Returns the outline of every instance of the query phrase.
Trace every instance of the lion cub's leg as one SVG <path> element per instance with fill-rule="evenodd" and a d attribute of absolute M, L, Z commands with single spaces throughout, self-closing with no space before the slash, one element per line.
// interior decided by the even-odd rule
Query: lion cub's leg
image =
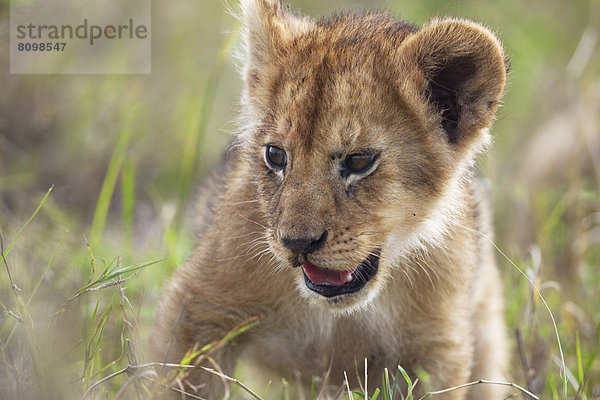
<path fill-rule="evenodd" d="M 476 323 L 471 329 L 465 324 L 459 323 L 447 326 L 447 331 L 437 333 L 439 340 L 427 345 L 427 359 L 420 363 L 425 371 L 429 372 L 429 390 L 437 391 L 456 387 L 468 382 L 483 379 L 487 380 L 504 381 L 502 374 L 506 357 L 503 316 L 499 293 L 493 292 L 499 288 L 490 288 L 488 292 L 489 296 L 483 297 L 474 316 Z M 498 400 L 503 399 L 506 391 L 503 386 L 488 384 L 481 384 L 468 388 L 463 388 L 436 395 L 435 399 L 448 400 Z M 422 392 L 417 392 L 418 397 L 426 394 Z"/>
<path fill-rule="evenodd" d="M 503 315 L 503 308 L 499 273 L 494 265 L 489 266 L 482 274 L 486 281 L 481 283 L 483 289 L 474 314 L 474 362 L 470 380 L 475 381 L 480 379 L 498 381 L 506 381 L 504 375 L 507 359 L 506 337 Z M 484 399 L 496 400 L 505 398 L 506 392 L 506 387 L 492 384 L 481 384 L 470 388 L 468 398 L 469 400 Z"/>
<path fill-rule="evenodd" d="M 189 265 L 177 271 L 168 285 L 161 303 L 152 340 L 154 361 L 180 364 L 186 354 L 212 343 L 213 347 L 196 358 L 188 361 L 232 376 L 238 354 L 244 346 L 244 335 L 227 342 L 221 342 L 235 327 L 248 320 L 253 311 L 251 303 L 236 296 L 236 291 L 227 291 L 225 286 L 217 280 L 207 283 L 207 278 L 203 280 L 193 274 L 194 270 Z M 176 389 L 183 389 L 193 395 L 208 399 L 218 399 L 223 397 L 228 383 L 217 375 L 203 370 L 184 370 L 184 375 L 175 382 L 171 379 L 167 382 Z M 175 370 L 171 367 L 158 369 L 162 379 L 170 378 Z M 175 389 L 165 389 L 164 398 L 183 398 Z"/>
<path fill-rule="evenodd" d="M 437 391 L 457 386 L 466 382 L 469 378 L 472 361 L 472 355 L 473 349 L 468 330 L 457 330 L 457 326 L 447 325 L 448 331 L 439 334 L 438 339 L 428 344 L 426 349 L 427 355 L 426 359 L 419 363 L 424 370 L 429 374 L 429 384 L 425 386 L 428 390 Z M 456 390 L 434 396 L 436 399 L 445 400 L 462 400 L 466 398 L 466 390 Z M 415 393 L 420 397 L 425 396 L 423 384 L 416 387 L 422 387 L 422 393 Z"/>

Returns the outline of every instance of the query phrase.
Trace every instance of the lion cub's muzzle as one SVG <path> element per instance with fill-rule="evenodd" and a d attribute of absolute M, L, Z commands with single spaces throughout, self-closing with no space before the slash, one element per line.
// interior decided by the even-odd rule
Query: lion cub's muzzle
<path fill-rule="evenodd" d="M 327 239 L 328 235 L 328 231 L 325 230 L 319 237 L 301 237 L 295 238 L 283 237 L 282 240 L 283 245 L 295 253 L 305 255 L 315 252 L 323 247 Z"/>
<path fill-rule="evenodd" d="M 329 233 L 325 231 L 318 237 L 298 237 L 294 238 L 286 237 L 281 238 L 283 245 L 293 252 L 303 257 L 305 261 L 302 266 L 305 283 L 308 288 L 318 294 L 328 298 L 356 292 L 364 288 L 377 272 L 379 264 L 379 250 L 375 252 L 368 257 L 360 264 L 349 269 L 341 270 L 335 270 L 319 267 L 308 261 L 308 255 L 324 247 Z"/>
<path fill-rule="evenodd" d="M 359 266 L 352 270 L 337 271 L 320 268 L 307 261 L 302 264 L 304 279 L 307 287 L 316 293 L 329 298 L 345 294 L 355 293 L 363 289 L 370 280 L 374 277 L 378 270 L 379 264 L 379 250 L 365 259 Z"/>

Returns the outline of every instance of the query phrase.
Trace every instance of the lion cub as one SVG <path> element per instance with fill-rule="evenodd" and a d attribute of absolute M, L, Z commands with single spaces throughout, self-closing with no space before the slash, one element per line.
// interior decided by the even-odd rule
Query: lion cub
<path fill-rule="evenodd" d="M 382 13 L 345 13 L 318 21 L 299 15 L 275 0 L 241 0 L 246 49 L 241 129 L 226 157 L 224 166 L 208 185 L 201 200 L 199 241 L 187 264 L 177 270 L 165 289 L 155 327 L 155 348 L 163 359 L 179 363 L 189 349 L 219 340 L 242 322 L 257 316 L 258 324 L 212 354 L 203 365 L 217 365 L 230 376 L 238 359 L 243 356 L 262 369 L 269 369 L 271 378 L 300 376 L 309 385 L 313 376 L 329 376 L 329 382 L 342 385 L 346 370 L 351 385 L 358 386 L 355 364 L 361 377 L 367 359 L 370 389 L 379 386 L 384 367 L 396 372 L 398 363 L 414 377 L 428 375 L 427 382 L 417 385 L 415 392 L 444 389 L 479 379 L 502 380 L 506 354 L 500 282 L 489 242 L 490 216 L 474 167 L 474 159 L 490 141 L 489 131 L 505 85 L 507 67 L 501 44 L 489 30 L 474 22 L 456 19 L 433 19 L 420 28 L 398 21 Z M 185 390 L 210 399 L 223 395 L 223 380 L 198 369 L 187 376 Z M 495 385 L 479 385 L 437 396 L 441 399 L 499 399 L 503 392 Z"/>

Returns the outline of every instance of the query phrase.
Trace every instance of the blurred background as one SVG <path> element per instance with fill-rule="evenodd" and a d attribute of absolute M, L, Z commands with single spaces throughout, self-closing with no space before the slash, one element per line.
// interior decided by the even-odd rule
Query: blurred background
<path fill-rule="evenodd" d="M 152 4 L 152 74 L 144 75 L 10 75 L 8 58 L 9 2 L 0 0 L 0 232 L 4 259 L 0 272 L 0 398 L 80 398 L 94 382 L 135 362 L 147 362 L 144 356 L 162 284 L 174 268 L 183 262 L 193 245 L 193 200 L 204 177 L 219 160 L 234 134 L 241 80 L 229 51 L 236 45 L 238 24 L 221 0 L 171 1 L 155 0 Z M 546 398 L 565 398 L 576 399 L 600 398 L 600 106 L 600 0 L 405 1 L 293 0 L 290 5 L 312 16 L 328 15 L 335 10 L 356 8 L 387 9 L 400 18 L 420 25 L 432 17 L 450 15 L 479 20 L 497 33 L 511 59 L 511 73 L 502 109 L 492 131 L 496 145 L 479 163 L 491 183 L 499 266 L 505 283 L 506 319 L 511 340 L 511 368 L 506 378 Z M 111 398 L 122 390 L 130 397 L 127 374 L 120 374 L 98 386 L 91 397 Z M 130 277 L 133 268 L 155 260 L 162 260 L 143 269 L 121 286 L 107 285 L 114 270 Z M 549 312 L 526 277 L 540 290 L 556 321 L 562 345 L 562 358 Z M 561 375 L 563 357 L 567 375 Z"/>

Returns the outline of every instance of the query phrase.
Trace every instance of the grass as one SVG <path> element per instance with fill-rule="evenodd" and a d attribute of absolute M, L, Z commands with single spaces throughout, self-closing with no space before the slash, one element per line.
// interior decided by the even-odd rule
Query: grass
<path fill-rule="evenodd" d="M 0 275 L 0 398 L 146 398 L 169 382 L 156 380 L 155 368 L 172 368 L 171 382 L 181 379 L 190 366 L 254 325 L 256 320 L 239 327 L 222 340 L 191 352 L 177 367 L 144 358 L 162 284 L 176 266 L 182 263 L 194 244 L 189 221 L 196 187 L 227 145 L 240 81 L 227 54 L 235 39 L 236 23 L 226 15 L 220 1 L 203 4 L 153 5 L 161 35 L 154 36 L 152 76 L 1 76 L 5 99 L 0 94 L 0 235 L 2 271 Z M 463 15 L 477 19 L 498 30 L 513 62 L 505 105 L 494 128 L 495 147 L 481 164 L 483 172 L 492 180 L 497 256 L 504 281 L 507 325 L 511 334 L 511 366 L 506 383 L 520 398 L 565 399 L 590 400 L 600 398 L 600 191 L 597 92 L 600 82 L 600 51 L 589 35 L 600 32 L 597 1 L 527 3 L 509 0 L 504 3 L 430 0 L 417 3 L 391 1 L 389 7 L 411 21 L 422 22 L 434 14 Z M 400 369 L 388 371 L 380 383 L 361 376 L 362 389 L 352 391 L 343 381 L 329 380 L 339 398 L 416 399 L 406 387 L 425 384 L 425 374 L 414 381 Z M 294 382 L 246 390 L 235 379 L 231 384 L 231 396 L 245 398 L 272 396 L 295 399 Z M 314 0 L 292 2 L 314 16 L 350 5 L 345 1 L 321 3 Z M 306 398 L 318 398 L 323 383 L 316 380 Z M 7 21 L 8 7 L 0 4 L 0 20 Z M 566 134 L 555 134 L 552 127 L 560 127 Z M 475 382 L 471 385 L 500 384 L 492 382 Z M 368 398 L 365 390 L 377 388 Z"/>

